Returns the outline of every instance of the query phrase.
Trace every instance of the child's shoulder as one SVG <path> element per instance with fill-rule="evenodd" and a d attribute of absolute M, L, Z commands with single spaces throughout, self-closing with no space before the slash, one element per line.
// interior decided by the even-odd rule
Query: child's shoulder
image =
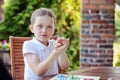
<path fill-rule="evenodd" d="M 29 39 L 31 40 L 26 40 L 22 43 L 24 44 L 28 44 L 33 43 L 33 39 Z"/>

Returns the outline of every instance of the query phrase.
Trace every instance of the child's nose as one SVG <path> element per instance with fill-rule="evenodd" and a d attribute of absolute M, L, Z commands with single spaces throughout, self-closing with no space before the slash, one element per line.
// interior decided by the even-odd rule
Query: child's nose
<path fill-rule="evenodd" d="M 44 27 L 42 30 L 42 32 L 46 32 L 47 30 L 48 29 Z"/>

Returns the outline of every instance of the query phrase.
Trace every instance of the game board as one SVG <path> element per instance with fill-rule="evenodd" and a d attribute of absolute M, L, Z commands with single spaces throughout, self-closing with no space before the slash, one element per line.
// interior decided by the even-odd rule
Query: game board
<path fill-rule="evenodd" d="M 50 79 L 51 80 L 100 80 L 100 77 L 98 76 L 90 76 L 78 75 L 71 75 L 63 74 L 59 74 Z"/>

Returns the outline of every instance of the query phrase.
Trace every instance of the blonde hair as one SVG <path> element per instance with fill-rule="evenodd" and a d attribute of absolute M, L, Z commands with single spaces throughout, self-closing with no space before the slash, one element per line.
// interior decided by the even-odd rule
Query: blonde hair
<path fill-rule="evenodd" d="M 47 15 L 53 18 L 54 18 L 54 24 L 56 21 L 56 17 L 53 11 L 49 9 L 45 8 L 40 8 L 36 10 L 32 13 L 30 20 L 32 25 L 36 22 L 35 21 L 36 17 L 40 16 L 44 16 Z"/>

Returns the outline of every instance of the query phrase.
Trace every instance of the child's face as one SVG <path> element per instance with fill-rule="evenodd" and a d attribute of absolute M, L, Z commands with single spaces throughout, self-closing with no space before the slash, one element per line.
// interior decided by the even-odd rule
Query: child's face
<path fill-rule="evenodd" d="M 35 23 L 31 26 L 30 27 L 31 32 L 34 33 L 35 38 L 36 38 L 40 41 L 45 44 L 47 44 L 48 40 L 51 38 L 54 33 L 55 29 L 54 28 L 54 18 L 51 17 L 47 15 L 43 16 L 40 16 L 35 19 Z"/>

